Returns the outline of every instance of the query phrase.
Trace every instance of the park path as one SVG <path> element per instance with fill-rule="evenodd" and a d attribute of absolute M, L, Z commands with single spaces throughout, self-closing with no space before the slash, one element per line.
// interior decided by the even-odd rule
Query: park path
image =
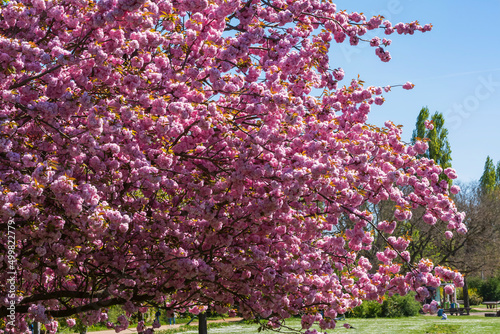
<path fill-rule="evenodd" d="M 235 322 L 237 322 L 243 320 L 243 318 L 239 318 L 235 317 L 236 318 L 229 318 L 217 320 L 208 320 L 208 323 Z M 184 324 L 176 324 L 174 325 L 163 325 L 159 328 L 154 330 L 162 330 L 178 328 L 183 325 L 186 325 Z M 87 332 L 87 334 L 116 334 L 115 330 L 106 330 L 102 331 L 99 331 Z M 137 332 L 136 328 L 129 328 L 125 330 L 120 332 L 122 334 L 126 334 L 137 333 Z M 197 323 L 199 322 L 194 321 L 190 324 L 195 325 L 199 324 Z M 79 333 L 74 333 L 77 334 Z"/>

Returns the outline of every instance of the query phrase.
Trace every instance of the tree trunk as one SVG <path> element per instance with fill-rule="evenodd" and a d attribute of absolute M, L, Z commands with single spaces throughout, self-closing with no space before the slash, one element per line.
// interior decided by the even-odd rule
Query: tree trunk
<path fill-rule="evenodd" d="M 208 334 L 207 329 L 207 313 L 201 313 L 198 315 L 199 321 L 199 334 Z"/>
<path fill-rule="evenodd" d="M 39 322 L 34 322 L 33 325 L 33 333 L 36 334 L 40 334 L 40 327 L 41 327 Z"/>
<path fill-rule="evenodd" d="M 142 321 L 144 320 L 144 316 L 142 312 L 139 311 L 138 314 L 138 321 Z M 142 331 L 137 334 L 143 334 L 144 332 Z"/>
<path fill-rule="evenodd" d="M 464 299 L 464 308 L 469 308 L 470 306 L 469 300 L 468 289 L 466 278 L 464 275 L 463 297 Z"/>

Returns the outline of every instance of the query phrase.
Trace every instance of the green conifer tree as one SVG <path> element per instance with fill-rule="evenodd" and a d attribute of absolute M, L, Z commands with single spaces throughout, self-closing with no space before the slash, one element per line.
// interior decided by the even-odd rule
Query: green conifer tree
<path fill-rule="evenodd" d="M 490 193 L 494 191 L 497 186 L 497 182 L 498 176 L 497 172 L 498 170 L 498 165 L 497 167 L 497 171 L 495 170 L 495 166 L 492 159 L 488 156 L 485 162 L 484 169 L 483 173 L 480 179 L 480 186 L 483 192 L 488 193 Z"/>

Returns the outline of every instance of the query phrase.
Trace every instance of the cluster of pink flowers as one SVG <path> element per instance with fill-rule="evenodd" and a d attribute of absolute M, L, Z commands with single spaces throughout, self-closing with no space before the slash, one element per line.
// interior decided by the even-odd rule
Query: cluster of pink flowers
<path fill-rule="evenodd" d="M 43 322 L 52 333 L 58 328 L 53 318 L 68 317 L 68 326 L 76 325 L 75 317 L 85 325 L 108 320 L 101 306 L 123 300 L 125 314 L 108 326 L 120 332 L 128 326 L 128 318 L 148 305 L 197 314 L 210 307 L 223 313 L 237 307 L 245 318 L 264 317 L 277 329 L 281 319 L 303 313 L 302 327 L 307 331 L 317 321 L 322 329 L 335 328 L 334 318 L 367 300 L 380 300 L 385 293 L 405 294 L 412 289 L 425 296 L 425 284 L 436 285 L 442 280 L 461 285 L 461 274 L 422 262 L 405 274 L 401 262 L 411 265 L 407 239 L 391 237 L 399 221 L 407 221 L 416 207 L 425 207 L 424 221 L 432 225 L 446 221 L 449 237 L 467 230 L 450 197 L 460 189 L 439 181 L 440 167 L 432 160 L 417 157 L 428 148 L 422 141 L 408 146 L 401 141 L 401 128 L 388 121 L 382 129 L 366 124 L 372 105 L 382 105 L 391 87 L 366 87 L 360 79 L 341 84 L 345 74 L 341 67 L 330 68 L 329 50 L 332 43 L 369 43 L 383 62 L 391 59 L 386 38 L 362 39 L 366 31 L 379 29 L 387 35 L 430 31 L 430 26 L 413 23 L 392 25 L 380 17 L 340 11 L 330 2 L 307 0 L 285 2 L 181 0 L 21 0 L 4 2 L 0 8 L 0 213 L 2 224 L 12 219 L 16 224 L 16 255 L 23 269 L 18 280 L 24 299 L 17 301 L 17 327 L 27 331 L 27 318 Z M 391 200 L 398 206 L 394 221 L 376 222 L 365 204 Z M 359 252 L 371 249 L 376 233 L 383 234 L 389 242 L 372 263 Z M 324 235 L 346 218 L 354 224 L 350 229 L 332 236 Z M 7 280 L 7 256 L 0 261 L 0 279 Z M 0 316 L 7 315 L 8 300 L 0 300 Z M 443 172 L 452 180 L 457 174 L 449 168 Z M 311 95 L 315 90 L 326 91 L 320 98 Z M 140 323 L 138 329 L 153 332 Z M 409 81 L 402 88 L 411 89 Z"/>
<path fill-rule="evenodd" d="M 66 322 L 68 326 L 68 327 L 72 328 L 73 327 L 76 325 L 76 320 L 72 318 L 68 318 L 67 320 L 66 318 Z"/>
<path fill-rule="evenodd" d="M 433 300 L 430 304 L 426 304 L 423 306 L 423 310 L 425 313 L 429 313 L 433 314 L 437 313 L 438 309 L 438 305 L 439 306 L 437 301 Z"/>
<path fill-rule="evenodd" d="M 403 86 L 403 90 L 404 89 L 408 90 L 413 89 L 414 86 L 415 85 L 410 82 L 406 82 Z"/>

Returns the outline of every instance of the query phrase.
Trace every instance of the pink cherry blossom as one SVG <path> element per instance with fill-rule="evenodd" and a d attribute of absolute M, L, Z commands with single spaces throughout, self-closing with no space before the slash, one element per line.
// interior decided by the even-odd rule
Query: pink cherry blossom
<path fill-rule="evenodd" d="M 455 290 L 454 286 L 452 285 L 446 285 L 444 288 L 444 292 L 449 295 L 453 294 Z"/>
<path fill-rule="evenodd" d="M 403 89 L 409 90 L 414 88 L 414 84 L 410 83 L 412 82 L 407 82 L 403 85 Z"/>

